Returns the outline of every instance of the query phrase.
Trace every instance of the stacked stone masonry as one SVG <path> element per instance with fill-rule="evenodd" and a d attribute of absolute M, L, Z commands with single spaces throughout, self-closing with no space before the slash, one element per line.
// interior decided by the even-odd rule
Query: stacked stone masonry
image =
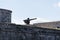
<path fill-rule="evenodd" d="M 45 28 L 36 27 L 23 25 L 10 24 L 4 23 L 0 23 L 0 40 L 60 40 L 60 30 L 49 29 Z"/>
<path fill-rule="evenodd" d="M 7 23 L 11 23 L 11 15 L 12 11 L 4 9 L 0 9 L 0 22 L 1 22 L 5 23 L 3 22 Z"/>

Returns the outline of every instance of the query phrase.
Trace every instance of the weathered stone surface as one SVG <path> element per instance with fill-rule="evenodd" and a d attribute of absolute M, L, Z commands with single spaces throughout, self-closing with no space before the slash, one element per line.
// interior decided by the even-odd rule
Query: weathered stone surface
<path fill-rule="evenodd" d="M 48 22 L 40 23 L 32 24 L 37 27 L 49 28 L 60 28 L 60 21 L 52 21 L 54 22 Z"/>
<path fill-rule="evenodd" d="M 5 9 L 0 9 L 0 22 L 1 22 L 5 23 L 3 22 L 10 23 L 11 23 L 11 15 L 12 11 Z"/>
<path fill-rule="evenodd" d="M 13 24 L 1 23 L 0 24 L 1 24 L 0 27 L 0 40 L 60 40 L 60 30 L 49 29 L 45 28 L 36 27 L 32 27 L 24 25 L 19 25 Z"/>

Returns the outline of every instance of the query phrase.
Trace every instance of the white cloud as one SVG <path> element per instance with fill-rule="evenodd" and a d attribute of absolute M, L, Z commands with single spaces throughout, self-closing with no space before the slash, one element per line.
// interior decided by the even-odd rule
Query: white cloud
<path fill-rule="evenodd" d="M 58 3 L 54 3 L 53 6 L 56 7 L 60 7 L 60 2 L 56 2 Z"/>
<path fill-rule="evenodd" d="M 30 24 L 39 23 L 45 22 L 49 22 L 51 21 L 43 18 L 37 18 L 36 20 L 32 20 L 30 23 Z M 12 20 L 12 23 L 21 24 L 25 25 L 26 24 L 22 21 L 25 19 L 20 19 L 22 20 Z"/>

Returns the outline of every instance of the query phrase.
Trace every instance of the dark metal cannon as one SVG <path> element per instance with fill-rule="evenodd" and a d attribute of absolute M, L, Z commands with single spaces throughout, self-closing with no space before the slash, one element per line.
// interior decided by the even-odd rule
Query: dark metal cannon
<path fill-rule="evenodd" d="M 34 18 L 32 19 L 28 18 L 24 20 L 23 20 L 26 24 L 30 24 L 30 21 L 37 19 L 38 18 Z"/>

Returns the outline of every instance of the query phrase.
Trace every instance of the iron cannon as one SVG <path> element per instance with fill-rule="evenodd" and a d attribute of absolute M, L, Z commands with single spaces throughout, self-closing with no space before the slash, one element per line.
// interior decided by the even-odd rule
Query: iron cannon
<path fill-rule="evenodd" d="M 34 18 L 32 19 L 28 18 L 24 20 L 23 20 L 26 24 L 30 24 L 30 21 L 37 19 L 38 18 Z"/>

